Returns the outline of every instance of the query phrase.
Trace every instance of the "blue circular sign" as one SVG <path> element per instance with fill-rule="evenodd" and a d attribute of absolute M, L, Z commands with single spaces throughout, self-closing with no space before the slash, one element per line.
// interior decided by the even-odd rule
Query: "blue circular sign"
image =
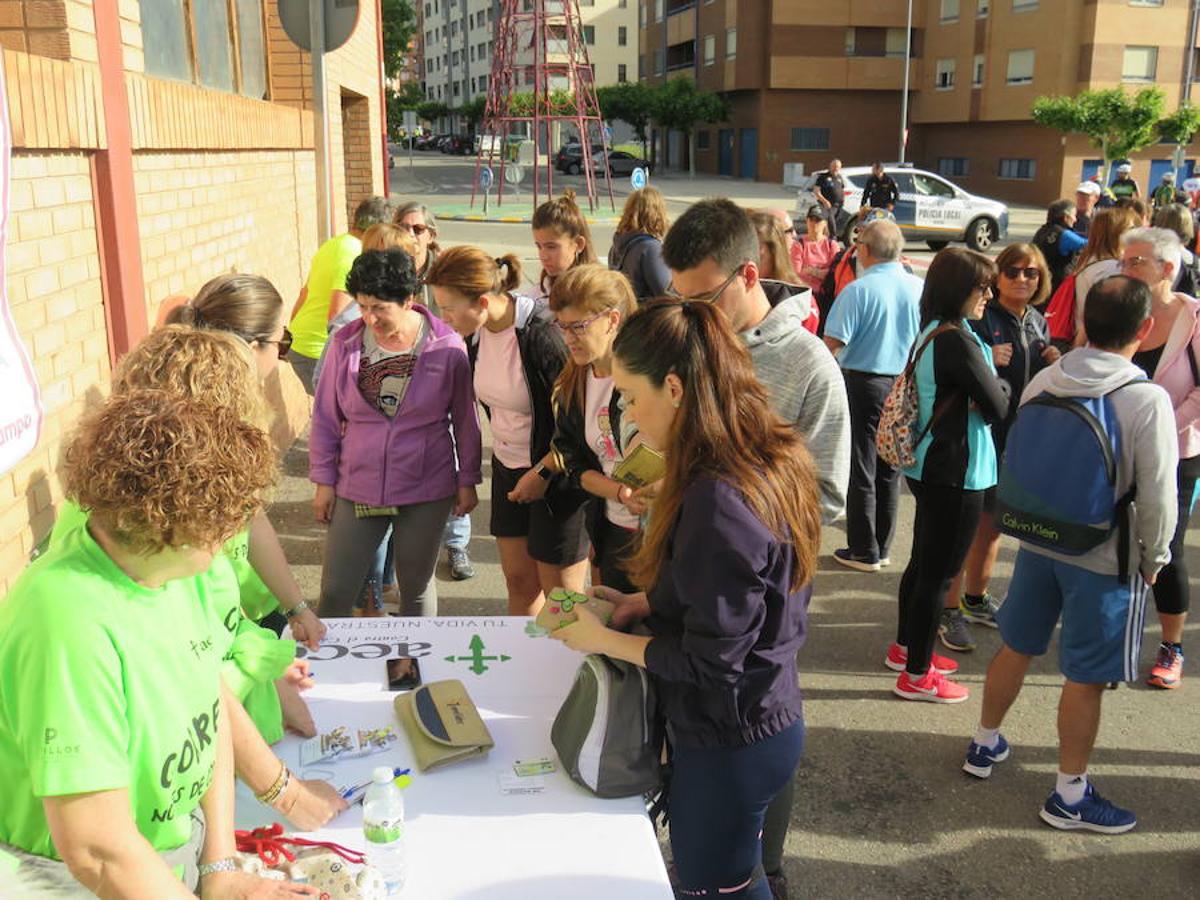
<path fill-rule="evenodd" d="M 641 190 L 646 186 L 648 179 L 646 170 L 641 167 L 635 167 L 632 172 L 630 178 L 631 185 L 634 190 Z"/>
<path fill-rule="evenodd" d="M 491 168 L 485 166 L 480 169 L 479 174 L 479 186 L 486 191 L 492 186 L 494 179 L 494 174 Z"/>

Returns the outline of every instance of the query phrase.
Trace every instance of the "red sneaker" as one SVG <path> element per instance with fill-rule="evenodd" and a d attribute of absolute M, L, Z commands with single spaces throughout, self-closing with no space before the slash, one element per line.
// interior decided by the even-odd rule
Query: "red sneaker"
<path fill-rule="evenodd" d="M 889 646 L 885 661 L 885 666 L 893 671 L 901 672 L 905 670 L 907 662 L 907 650 L 894 642 Z M 943 675 L 951 675 L 957 672 L 959 667 L 955 660 L 933 652 L 930 665 L 932 670 Z"/>
<path fill-rule="evenodd" d="M 1182 651 L 1166 645 L 1160 645 L 1157 655 L 1156 662 L 1147 679 L 1147 685 L 1167 689 L 1176 689 L 1181 685 L 1184 656 Z"/>
<path fill-rule="evenodd" d="M 964 702 L 970 694 L 967 688 L 950 681 L 944 675 L 932 669 L 921 678 L 915 680 L 906 672 L 901 672 L 893 689 L 893 693 L 904 699 L 946 704 Z"/>

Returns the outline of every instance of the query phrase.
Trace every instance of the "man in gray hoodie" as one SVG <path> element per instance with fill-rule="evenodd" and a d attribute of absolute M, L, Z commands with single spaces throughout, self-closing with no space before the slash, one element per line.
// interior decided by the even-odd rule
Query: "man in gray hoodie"
<path fill-rule="evenodd" d="M 1170 557 L 1169 544 L 1175 528 L 1177 443 L 1172 405 L 1164 389 L 1148 380 L 1130 359 L 1152 327 L 1150 290 L 1142 283 L 1124 276 L 1113 276 L 1097 283 L 1086 297 L 1085 322 L 1089 343 L 1033 377 L 1023 393 L 1022 405 L 1045 392 L 1058 397 L 1106 398 L 1115 420 L 1118 451 L 1115 492 L 1118 497 L 1137 487 L 1127 529 L 1116 528 L 1106 542 L 1081 555 L 1067 556 L 1021 541 L 1007 598 L 996 617 L 1004 644 L 988 667 L 979 729 L 968 749 L 963 771 L 987 779 L 994 765 L 1008 758 L 1010 748 L 998 728 L 1017 697 L 1032 658 L 1045 653 L 1060 615 L 1059 660 L 1065 679 L 1058 710 L 1059 766 L 1056 786 L 1043 805 L 1039 816 L 1054 828 L 1116 834 L 1133 829 L 1137 817 L 1102 798 L 1088 781 L 1087 767 L 1099 726 L 1102 693 L 1109 682 L 1135 680 L 1147 590 Z M 1045 434 L 1046 466 L 1070 464 L 1056 456 L 1055 434 Z M 1120 578 L 1122 556 L 1139 564 L 1124 581 Z M 1119 541 L 1129 541 L 1123 554 Z"/>
<path fill-rule="evenodd" d="M 842 515 L 845 505 L 851 448 L 849 411 L 844 381 L 837 363 L 823 342 L 803 327 L 814 301 L 808 288 L 759 279 L 759 246 L 757 233 L 746 211 L 727 199 L 707 199 L 693 205 L 673 224 L 663 243 L 662 257 L 673 277 L 667 293 L 684 300 L 712 302 L 726 314 L 748 348 L 756 374 L 768 392 L 772 408 L 804 438 L 814 458 L 820 485 L 823 522 L 830 523 Z M 787 897 L 786 880 L 782 871 L 783 848 L 794 798 L 794 778 L 768 806 L 763 831 L 763 864 L 774 897 Z"/>

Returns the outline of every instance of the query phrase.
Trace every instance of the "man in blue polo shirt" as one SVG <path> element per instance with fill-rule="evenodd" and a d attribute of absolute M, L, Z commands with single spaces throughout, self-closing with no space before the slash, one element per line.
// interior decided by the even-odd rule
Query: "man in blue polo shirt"
<path fill-rule="evenodd" d="M 850 473 L 846 507 L 848 547 L 835 551 L 835 559 L 845 567 L 873 573 L 890 563 L 888 556 L 897 512 L 900 473 L 876 457 L 876 434 L 881 410 L 897 376 L 904 370 L 909 350 L 919 332 L 919 302 L 924 282 L 905 271 L 899 259 L 905 241 L 899 228 L 893 221 L 879 220 L 864 226 L 857 242 L 858 278 L 844 289 L 835 302 L 825 323 L 824 339 L 844 372 L 851 422 L 852 441 Z"/>

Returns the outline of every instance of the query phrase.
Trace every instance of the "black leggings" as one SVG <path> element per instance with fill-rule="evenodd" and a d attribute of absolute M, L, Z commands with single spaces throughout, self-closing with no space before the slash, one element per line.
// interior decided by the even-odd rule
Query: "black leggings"
<path fill-rule="evenodd" d="M 782 788 L 792 780 L 804 746 L 804 725 L 802 719 L 776 735 L 751 744 L 735 747 L 703 748 L 674 747 L 670 800 L 670 840 L 679 882 L 678 896 L 720 898 L 724 900 L 770 900 L 771 894 L 761 868 L 762 854 L 760 839 L 766 808 Z M 741 890 L 728 891 L 749 881 Z"/>
<path fill-rule="evenodd" d="M 913 530 L 913 548 L 900 585 L 897 642 L 907 648 L 907 671 L 914 676 L 923 676 L 929 668 L 941 610 L 951 581 L 962 567 L 976 530 L 983 506 L 984 492 L 925 483 L 908 477 L 908 485 L 916 500 L 916 512 Z"/>
<path fill-rule="evenodd" d="M 1195 497 L 1197 482 L 1200 478 L 1200 455 L 1180 460 L 1177 470 L 1177 486 L 1178 518 L 1174 534 L 1170 545 L 1171 561 L 1160 570 L 1153 588 L 1156 609 L 1161 614 L 1183 614 L 1188 612 L 1190 606 L 1189 577 L 1186 565 L 1184 545 L 1189 520 Z"/>

